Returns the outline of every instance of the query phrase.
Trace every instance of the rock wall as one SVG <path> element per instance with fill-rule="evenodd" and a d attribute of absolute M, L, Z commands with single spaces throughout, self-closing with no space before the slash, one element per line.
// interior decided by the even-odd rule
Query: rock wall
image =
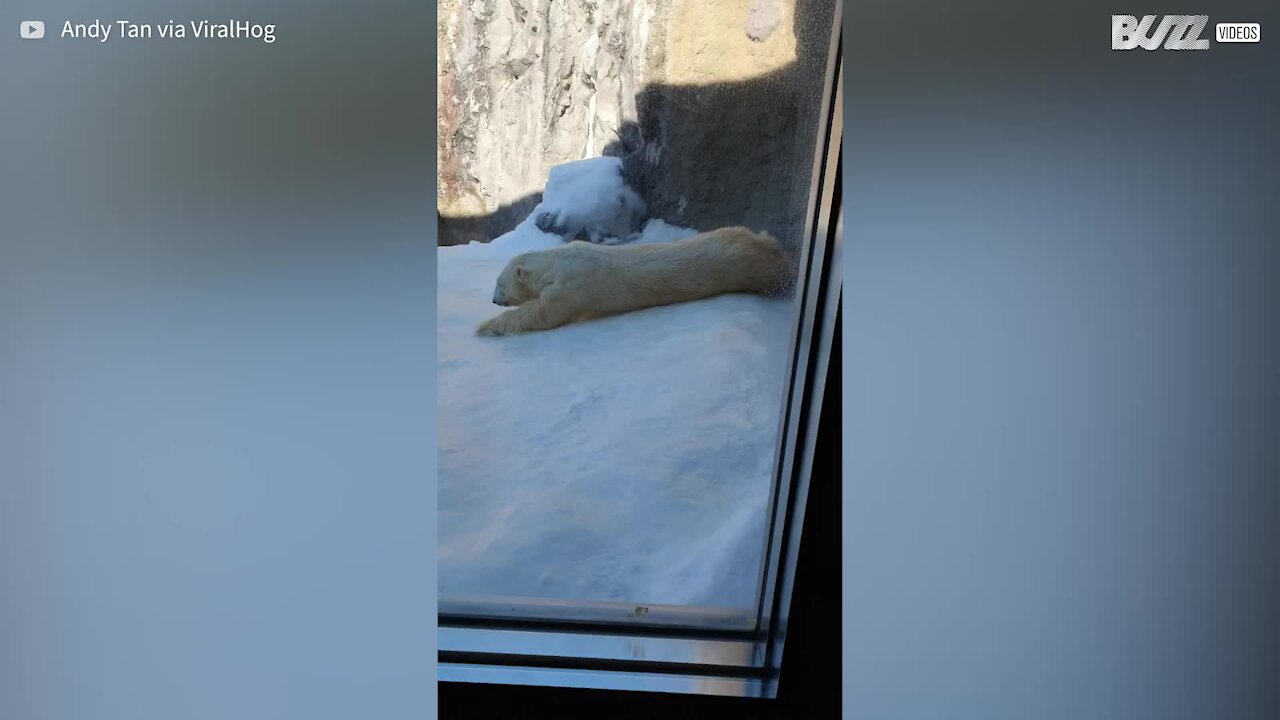
<path fill-rule="evenodd" d="M 510 229 L 536 205 L 551 166 L 601 154 L 623 156 L 628 181 L 641 193 L 654 216 L 701 229 L 743 223 L 791 241 L 802 227 L 834 2 L 829 0 L 445 0 L 439 3 L 438 119 L 438 172 L 441 245 L 487 240 Z"/>

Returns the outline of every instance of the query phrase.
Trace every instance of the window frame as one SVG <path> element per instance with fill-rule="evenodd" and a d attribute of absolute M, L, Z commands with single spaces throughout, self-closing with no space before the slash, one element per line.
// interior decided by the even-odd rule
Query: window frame
<path fill-rule="evenodd" d="M 762 555 L 757 607 L 754 611 L 692 607 L 511 598 L 442 598 L 438 610 L 438 679 L 442 682 L 501 684 L 772 698 L 777 696 L 814 455 L 842 286 L 840 179 L 842 140 L 842 3 L 836 3 L 810 188 L 796 299 L 799 313 L 791 343 L 791 372 L 784 399 L 770 500 L 770 516 Z"/>

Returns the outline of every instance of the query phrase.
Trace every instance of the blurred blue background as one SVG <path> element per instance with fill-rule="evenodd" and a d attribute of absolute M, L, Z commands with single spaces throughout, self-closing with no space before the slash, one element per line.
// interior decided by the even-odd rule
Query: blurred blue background
<path fill-rule="evenodd" d="M 1276 3 L 1249 2 L 1132 6 L 1094 2 L 866 2 L 846 4 L 846 236 L 844 565 L 846 716 L 862 718 L 1266 718 L 1280 716 L 1277 685 L 1280 475 L 1280 301 L 1280 137 Z M 1215 22 L 1260 22 L 1262 43 L 1218 46 L 1202 52 L 1112 52 L 1109 31 L 1111 13 L 1206 13 Z"/>
<path fill-rule="evenodd" d="M 409 3 L 267 2 L 151 2 L 6 4 L 0 43 L 0 124 L 6 140 L 0 169 L 0 639 L 0 716 L 4 718 L 420 718 L 433 716 L 435 703 L 434 209 L 433 6 Z M 72 40 L 55 37 L 62 21 L 91 22 L 96 18 L 151 22 L 242 19 L 277 25 L 277 40 Z M 14 27 L 21 18 L 47 21 L 45 40 L 20 40 Z"/>

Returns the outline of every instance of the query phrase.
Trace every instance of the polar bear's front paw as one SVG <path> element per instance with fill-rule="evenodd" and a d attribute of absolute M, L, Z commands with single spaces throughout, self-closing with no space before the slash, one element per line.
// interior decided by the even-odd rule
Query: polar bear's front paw
<path fill-rule="evenodd" d="M 476 330 L 476 335 L 491 337 L 508 335 L 511 331 L 509 325 L 502 316 L 497 316 L 480 324 Z"/>

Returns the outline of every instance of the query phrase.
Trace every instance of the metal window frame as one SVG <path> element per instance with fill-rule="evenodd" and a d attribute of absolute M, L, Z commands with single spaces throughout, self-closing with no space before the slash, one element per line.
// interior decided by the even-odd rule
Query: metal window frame
<path fill-rule="evenodd" d="M 814 449 L 842 283 L 841 260 L 842 211 L 839 198 L 843 92 L 841 32 L 842 3 L 836 4 L 822 103 L 824 112 L 815 149 L 799 275 L 795 293 L 797 314 L 791 345 L 791 383 L 785 388 L 771 497 L 769 529 L 764 540 L 757 607 L 751 610 L 494 597 L 442 598 L 438 610 L 438 681 L 685 693 L 776 698 L 813 461 Z"/>

